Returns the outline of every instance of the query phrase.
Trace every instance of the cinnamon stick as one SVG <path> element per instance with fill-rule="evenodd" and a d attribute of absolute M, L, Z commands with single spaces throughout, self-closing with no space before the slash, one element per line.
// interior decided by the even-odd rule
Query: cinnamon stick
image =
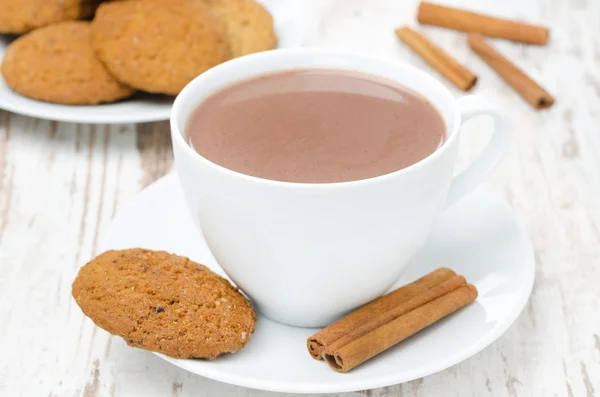
<path fill-rule="evenodd" d="M 419 23 L 433 25 L 447 28 L 470 33 L 478 33 L 486 36 L 505 39 L 513 41 L 539 45 L 546 45 L 549 35 L 549 29 L 545 27 L 528 24 L 490 16 L 455 8 L 443 6 L 427 2 L 421 2 L 419 6 L 417 18 Z"/>
<path fill-rule="evenodd" d="M 477 296 L 477 290 L 473 285 L 465 284 L 385 324 L 339 348 L 332 352 L 324 352 L 324 358 L 331 368 L 339 372 L 347 372 L 371 358 L 432 324 L 475 300 Z"/>
<path fill-rule="evenodd" d="M 487 43 L 481 35 L 472 34 L 468 36 L 468 43 L 472 50 L 493 69 L 510 85 L 528 102 L 537 109 L 548 108 L 554 104 L 555 100 L 546 90 L 534 81 L 521 70 Z"/>
<path fill-rule="evenodd" d="M 307 347 L 310 354 L 314 359 L 322 359 L 322 352 L 331 344 L 367 322 L 377 315 L 386 312 L 403 303 L 456 276 L 455 272 L 447 268 L 440 268 L 403 287 L 397 289 L 359 308 L 346 316 L 326 327 L 312 336 L 307 341 Z"/>
<path fill-rule="evenodd" d="M 474 86 L 477 81 L 477 77 L 469 70 L 463 66 L 439 47 L 417 32 L 406 26 L 398 28 L 395 32 L 399 39 L 406 44 L 441 74 L 449 80 L 458 88 L 464 91 L 468 91 Z"/>
<path fill-rule="evenodd" d="M 402 303 L 388 311 L 386 311 L 368 321 L 331 344 L 324 349 L 323 353 L 331 355 L 336 351 L 342 347 L 389 322 L 413 310 L 458 288 L 466 283 L 464 276 L 454 276 L 454 277 L 442 283 L 407 301 Z"/>

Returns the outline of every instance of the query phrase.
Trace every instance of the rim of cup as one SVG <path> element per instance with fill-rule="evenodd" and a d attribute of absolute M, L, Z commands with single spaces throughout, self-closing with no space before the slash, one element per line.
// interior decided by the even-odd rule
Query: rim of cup
<path fill-rule="evenodd" d="M 207 166 L 227 175 L 243 179 L 249 182 L 289 188 L 310 189 L 353 188 L 366 186 L 370 184 L 381 183 L 410 173 L 427 166 L 443 153 L 458 137 L 461 124 L 461 116 L 456 100 L 445 86 L 435 78 L 411 65 L 400 61 L 394 61 L 346 51 L 317 49 L 311 48 L 293 48 L 289 49 L 276 49 L 247 55 L 227 61 L 208 70 L 195 78 L 177 95 L 171 111 L 170 124 L 173 144 L 180 146 L 185 153 L 203 166 Z M 249 175 L 228 169 L 205 158 L 192 148 L 184 138 L 187 120 L 182 120 L 183 106 L 196 96 L 197 87 L 203 84 L 205 80 L 218 79 L 220 75 L 227 74 L 231 69 L 239 67 L 245 63 L 263 60 L 266 62 L 275 58 L 295 55 L 316 56 L 329 56 L 396 67 L 402 69 L 409 70 L 421 79 L 428 80 L 450 97 L 453 109 L 451 109 L 453 126 L 448 129 L 448 120 L 442 115 L 446 128 L 447 138 L 441 146 L 425 158 L 409 166 L 393 172 L 365 179 L 341 182 L 312 183 L 300 182 L 290 182 L 267 179 Z M 310 69 L 307 67 L 281 67 L 268 72 L 247 74 L 244 78 L 233 80 L 214 92 L 242 81 L 276 72 Z M 318 69 L 344 70 L 391 79 L 389 77 L 354 69 L 350 67 L 345 68 L 335 67 L 318 67 Z M 419 90 L 407 87 L 421 95 Z M 437 106 L 431 104 L 437 111 L 441 113 Z M 404 85 L 401 81 L 396 83 Z"/>

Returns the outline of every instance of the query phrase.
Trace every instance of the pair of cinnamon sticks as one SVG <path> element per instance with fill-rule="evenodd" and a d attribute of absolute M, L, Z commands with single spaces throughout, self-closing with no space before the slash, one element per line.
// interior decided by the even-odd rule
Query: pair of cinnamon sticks
<path fill-rule="evenodd" d="M 307 347 L 310 354 L 314 359 L 324 359 L 331 368 L 339 372 L 347 372 L 371 358 L 448 315 L 474 301 L 477 296 L 477 289 L 472 285 L 467 283 L 464 277 L 447 268 L 440 268 L 411 283 L 373 301 L 361 307 L 310 337 L 307 341 Z"/>
<path fill-rule="evenodd" d="M 520 69 L 486 42 L 482 36 L 501 38 L 513 41 L 531 44 L 544 45 L 548 42 L 549 31 L 547 28 L 485 15 L 455 8 L 442 6 L 426 2 L 420 2 L 417 18 L 419 23 L 438 26 L 470 33 L 468 39 L 468 43 L 472 50 L 490 66 L 528 102 L 537 109 L 548 108 L 554 103 L 554 99 L 547 91 L 528 76 Z M 422 35 L 408 27 L 403 27 L 396 30 L 396 36 L 405 43 L 458 88 L 464 91 L 470 90 L 477 83 L 477 76 L 445 52 Z"/>

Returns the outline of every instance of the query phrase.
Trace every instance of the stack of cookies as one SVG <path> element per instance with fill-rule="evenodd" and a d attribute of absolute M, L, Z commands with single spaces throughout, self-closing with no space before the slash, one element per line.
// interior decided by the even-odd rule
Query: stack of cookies
<path fill-rule="evenodd" d="M 229 59 L 252 53 L 275 48 L 278 40 L 273 30 L 273 18 L 256 0 L 120 0 L 106 1 L 84 0 L 0 0 L 0 33 L 24 34 L 9 45 L 2 63 L 1 72 L 8 86 L 19 94 L 38 100 L 69 105 L 91 105 L 116 101 L 131 95 L 138 90 L 175 96 L 195 77 L 210 68 Z"/>

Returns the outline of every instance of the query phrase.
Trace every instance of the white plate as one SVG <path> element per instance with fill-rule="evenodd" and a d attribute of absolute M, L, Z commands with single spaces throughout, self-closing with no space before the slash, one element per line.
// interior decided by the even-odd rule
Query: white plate
<path fill-rule="evenodd" d="M 223 382 L 251 388 L 284 392 L 323 393 L 352 391 L 387 386 L 419 378 L 442 370 L 468 358 L 492 343 L 513 323 L 523 308 L 530 294 L 534 279 L 534 263 L 532 247 L 526 234 L 504 202 L 484 192 L 477 191 L 443 214 L 421 255 L 398 282 L 406 283 L 440 266 L 450 266 L 478 287 L 480 295 L 476 302 L 403 342 L 346 374 L 335 373 L 324 362 L 312 360 L 306 349 L 305 340 L 316 330 L 282 325 L 260 315 L 255 333 L 246 348 L 234 354 L 223 356 L 213 361 L 174 359 L 159 355 L 175 365 L 197 374 Z M 102 245 L 104 250 L 138 247 L 168 251 L 189 257 L 224 275 L 189 217 L 177 176 L 173 174 L 163 178 L 142 191 L 116 219 Z"/>
<path fill-rule="evenodd" d="M 169 96 L 138 93 L 131 97 L 115 103 L 91 106 L 74 106 L 53 104 L 34 100 L 20 95 L 11 90 L 0 74 L 0 109 L 29 116 L 60 121 L 84 123 L 110 124 L 149 122 L 169 119 L 172 104 L 174 98 Z M 279 48 L 286 48 L 302 46 L 303 36 L 302 16 L 292 0 L 259 0 L 273 15 L 275 23 L 275 30 L 279 40 L 278 44 Z M 0 35 L 0 63 L 12 36 Z"/>

